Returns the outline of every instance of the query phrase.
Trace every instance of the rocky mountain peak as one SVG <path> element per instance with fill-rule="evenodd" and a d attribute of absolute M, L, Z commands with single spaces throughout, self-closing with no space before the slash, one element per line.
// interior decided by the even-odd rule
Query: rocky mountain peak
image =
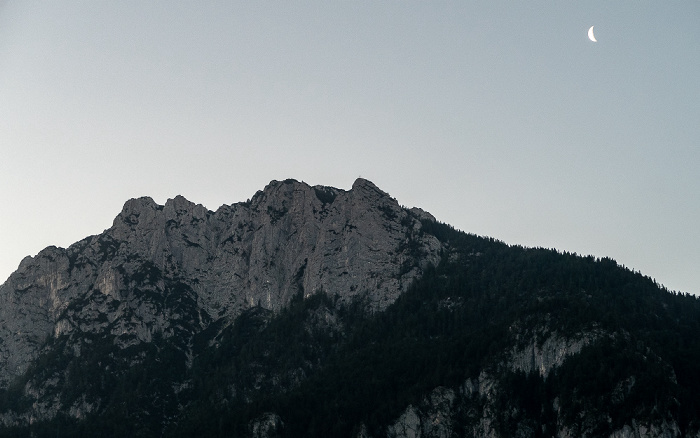
<path fill-rule="evenodd" d="M 370 181 L 366 179 L 360 177 L 355 180 L 352 186 L 352 190 L 357 190 L 367 192 L 372 192 L 377 194 L 382 197 L 388 197 L 389 195 L 381 190 L 374 184 Z"/>
<path fill-rule="evenodd" d="M 137 219 L 143 214 L 148 215 L 148 212 L 156 211 L 162 208 L 150 197 L 141 197 L 139 198 L 133 198 L 126 201 L 120 213 L 116 217 L 114 221 L 115 226 L 120 222 L 135 224 L 139 222 Z"/>
<path fill-rule="evenodd" d="M 365 179 L 357 179 L 349 191 L 291 180 L 273 181 L 246 202 L 222 206 L 214 212 L 179 195 L 160 206 L 150 196 L 128 200 L 110 228 L 98 236 L 90 236 L 67 249 L 47 248 L 36 257 L 26 259 L 0 290 L 2 325 L 0 332 L 0 384 L 21 373 L 36 356 L 45 337 L 83 331 L 112 333 L 120 346 L 146 340 L 156 333 L 171 334 L 205 329 L 211 322 L 233 318 L 249 307 L 257 306 L 277 312 L 296 294 L 311 295 L 321 290 L 344 301 L 361 296 L 369 309 L 381 310 L 390 304 L 431 264 L 438 263 L 443 245 L 432 235 L 420 233 L 422 216 L 401 207 L 397 201 Z"/>

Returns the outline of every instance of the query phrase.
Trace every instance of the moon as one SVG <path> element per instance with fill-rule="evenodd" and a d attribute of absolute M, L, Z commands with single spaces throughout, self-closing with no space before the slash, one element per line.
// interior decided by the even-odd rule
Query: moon
<path fill-rule="evenodd" d="M 589 30 L 588 31 L 588 38 L 593 42 L 597 42 L 597 40 L 595 38 L 593 30 L 594 26 L 591 26 Z"/>

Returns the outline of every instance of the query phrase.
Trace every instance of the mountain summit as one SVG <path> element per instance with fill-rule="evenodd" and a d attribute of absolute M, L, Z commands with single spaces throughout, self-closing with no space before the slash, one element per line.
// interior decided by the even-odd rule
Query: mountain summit
<path fill-rule="evenodd" d="M 0 290 L 0 436 L 54 436 L 59 429 L 64 436 L 344 436 L 353 437 L 542 436 L 700 436 L 700 305 L 696 297 L 671 294 L 648 278 L 618 266 L 614 261 L 518 247 L 457 231 L 418 208 L 407 209 L 367 180 L 358 179 L 348 191 L 290 180 L 274 181 L 247 201 L 223 206 L 213 212 L 178 195 L 161 206 L 148 197 L 128 200 L 110 228 L 64 249 L 52 247 L 24 260 Z"/>
<path fill-rule="evenodd" d="M 256 306 L 279 312 L 298 291 L 307 296 L 324 290 L 346 301 L 361 296 L 369 308 L 382 309 L 389 305 L 430 265 L 438 263 L 442 246 L 434 236 L 420 234 L 422 219 L 434 220 L 429 214 L 402 209 L 396 201 L 367 180 L 358 179 L 349 191 L 320 186 L 313 187 L 293 180 L 273 181 L 248 202 L 222 206 L 215 213 L 178 195 L 161 206 L 148 197 L 128 200 L 110 228 L 100 235 L 88 237 L 66 249 L 49 247 L 33 258 L 28 256 L 0 289 L 2 327 L 0 335 L 0 382 L 7 384 L 11 378 L 21 375 L 36 357 L 46 337 L 108 330 L 125 344 L 150 340 L 154 332 L 172 335 L 174 325 L 184 314 L 168 305 L 188 302 L 198 312 L 194 321 L 188 321 L 200 330 L 221 319 L 232 320 L 244 310 Z M 147 293 L 169 298 L 155 308 L 143 295 Z M 75 308 L 76 301 L 88 307 Z"/>

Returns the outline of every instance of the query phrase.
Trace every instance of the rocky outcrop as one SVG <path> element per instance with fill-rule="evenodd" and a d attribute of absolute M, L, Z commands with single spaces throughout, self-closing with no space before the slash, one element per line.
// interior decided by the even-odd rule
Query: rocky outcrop
<path fill-rule="evenodd" d="M 633 420 L 631 425 L 626 425 L 621 429 L 610 435 L 610 438 L 673 438 L 680 437 L 681 434 L 675 422 L 664 422 L 659 425 L 654 425 L 642 424 Z"/>
<path fill-rule="evenodd" d="M 0 288 L 0 388 L 8 385 L 11 379 L 23 373 L 48 338 L 81 333 L 110 333 L 121 348 L 151 340 L 153 336 L 183 335 L 185 340 L 219 319 L 231 320 L 246 309 L 256 305 L 277 312 L 296 294 L 311 295 L 321 290 L 345 302 L 359 296 L 370 310 L 381 310 L 393 302 L 432 263 L 438 263 L 442 246 L 434 236 L 422 233 L 422 223 L 435 219 L 420 209 L 407 210 L 368 180 L 358 179 L 349 191 L 320 186 L 313 187 L 293 180 L 272 182 L 249 201 L 223 206 L 214 212 L 178 196 L 159 206 L 150 197 L 128 200 L 108 231 L 76 243 L 67 249 L 51 247 L 23 261 L 18 270 Z"/>
<path fill-rule="evenodd" d="M 265 413 L 253 421 L 249 426 L 250 438 L 271 438 L 277 436 L 284 424 L 279 415 L 272 413 Z"/>
<path fill-rule="evenodd" d="M 504 380 L 509 374 L 535 375 L 544 380 L 568 359 L 580 353 L 583 348 L 603 338 L 603 333 L 599 331 L 580 333 L 574 337 L 567 337 L 541 327 L 531 332 L 517 334 L 515 344 L 502 360 L 481 371 L 477 378 L 468 379 L 457 388 L 437 387 L 417 405 L 410 404 L 386 431 L 386 438 L 410 437 L 415 438 L 438 438 L 454 436 L 474 436 L 495 438 L 505 436 L 537 436 L 536 428 L 542 428 L 541 432 L 545 431 L 544 426 L 523 415 L 522 407 L 512 402 L 507 395 L 510 390 Z M 653 423 L 646 423 L 633 420 L 611 434 L 609 438 L 673 438 L 682 436 L 677 423 L 671 418 Z M 557 420 L 549 432 L 559 437 L 598 436 L 589 429 L 594 429 L 597 424 L 577 424 L 574 431 L 562 419 L 556 398 L 552 410 Z M 626 397 L 635 380 L 633 375 L 626 381 L 619 383 L 619 390 L 611 395 L 620 401 Z M 582 419 L 596 419 L 598 414 L 590 412 L 581 412 Z M 504 433 L 504 427 L 511 431 Z"/>
<path fill-rule="evenodd" d="M 580 352 L 583 347 L 589 344 L 597 338 L 600 334 L 592 333 L 579 334 L 576 338 L 570 338 L 561 336 L 555 332 L 548 333 L 544 332 L 533 336 L 530 341 L 524 345 L 514 346 L 510 356 L 506 363 L 510 369 L 523 372 L 527 374 L 534 372 L 539 374 L 542 378 L 547 378 L 551 370 L 562 365 L 565 360 L 569 357 Z"/>
<path fill-rule="evenodd" d="M 478 378 L 468 380 L 457 390 L 443 387 L 436 388 L 417 405 L 409 405 L 386 431 L 386 438 L 445 438 L 455 436 L 475 436 L 496 438 L 506 436 L 520 436 L 525 437 L 538 436 L 535 429 L 541 425 L 526 421 L 516 422 L 510 434 L 499 431 L 497 425 L 503 423 L 503 416 L 518 415 L 518 408 L 510 406 L 504 413 L 503 406 L 495 406 L 500 390 L 498 380 L 483 371 Z M 611 434 L 609 438 L 674 438 L 682 436 L 676 421 L 671 420 L 650 424 L 633 420 Z M 574 432 L 560 423 L 557 430 L 552 431 L 555 437 L 572 438 L 576 436 L 597 436 L 584 431 Z"/>
<path fill-rule="evenodd" d="M 454 435 L 455 431 L 454 424 L 456 394 L 454 390 L 442 387 L 438 387 L 423 399 L 419 406 L 409 405 L 393 425 L 387 428 L 387 438 L 448 438 Z"/>
<path fill-rule="evenodd" d="M 70 263 L 67 250 L 49 246 L 34 258 L 28 257 L 23 260 L 18 269 L 0 288 L 0 387 L 6 386 L 11 378 L 24 372 L 30 360 L 34 358 L 38 349 L 54 331 L 60 314 L 74 297 L 85 291 L 88 286 L 80 284 L 79 280 L 72 277 L 70 273 Z"/>

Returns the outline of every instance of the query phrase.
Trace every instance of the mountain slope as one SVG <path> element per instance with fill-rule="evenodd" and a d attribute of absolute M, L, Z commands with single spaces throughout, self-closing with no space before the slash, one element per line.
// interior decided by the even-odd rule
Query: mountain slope
<path fill-rule="evenodd" d="M 0 394 L 1 436 L 55 436 L 57 429 L 65 436 L 425 436 L 700 436 L 700 304 L 696 297 L 671 294 L 646 277 L 618 266 L 614 261 L 518 247 L 457 231 L 417 209 L 407 210 L 367 181 L 358 180 L 350 191 L 310 186 L 295 181 L 273 182 L 248 202 L 224 207 L 212 213 L 179 197 L 160 207 L 147 198 L 129 201 L 110 229 L 65 249 L 50 248 L 21 265 L 0 290 L 3 322 L 0 346 L 4 387 Z"/>

